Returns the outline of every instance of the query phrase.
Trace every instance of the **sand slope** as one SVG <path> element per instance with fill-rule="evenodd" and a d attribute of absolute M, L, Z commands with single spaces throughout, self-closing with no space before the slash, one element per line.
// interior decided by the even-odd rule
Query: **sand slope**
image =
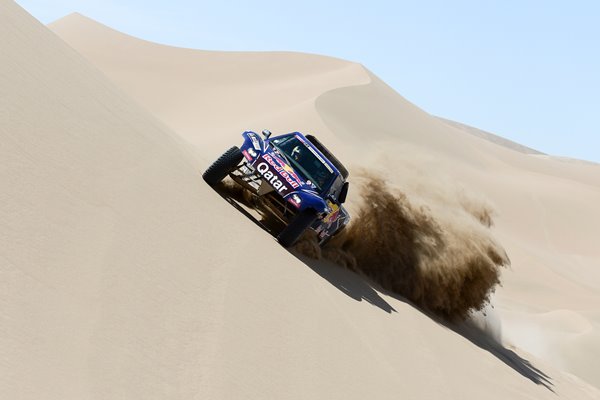
<path fill-rule="evenodd" d="M 116 85 L 97 70 L 101 64 L 92 65 L 12 2 L 1 2 L 0 7 L 0 131 L 0 182 L 5 189 L 0 207 L 1 241 L 0 345 L 0 399 L 119 398 L 399 398 L 598 398 L 598 391 L 577 378 L 525 354 L 493 346 L 479 336 L 453 332 L 403 301 L 377 291 L 356 275 L 329 264 L 299 259 L 277 245 L 272 238 L 234 209 L 202 182 L 197 167 L 206 165 L 225 144 L 237 139 L 238 120 L 251 112 L 229 100 L 230 125 L 218 132 L 194 127 L 197 115 L 190 113 L 175 134 L 171 123 L 179 114 L 156 113 L 170 128 L 128 98 L 139 96 L 116 80 Z M 332 140 L 343 135 L 319 116 L 313 98 L 335 87 L 372 81 L 362 68 L 326 58 L 303 78 L 319 87 L 310 89 L 288 77 L 294 93 L 281 96 L 291 102 L 260 118 L 280 124 L 305 118 L 307 126 L 321 127 Z M 139 93 L 151 93 L 150 82 L 140 77 Z M 575 319 L 571 328 L 580 330 L 594 315 L 580 322 Z M 261 110 L 280 104 L 275 96 Z M 521 276 L 507 281 L 507 288 L 521 282 Z M 347 154 L 357 151 L 350 146 L 340 149 Z M 545 323 L 565 320 L 560 314 Z M 154 112 L 149 99 L 141 105 Z M 277 55 L 285 59 L 303 55 Z M 330 72 L 347 71 L 348 77 Z M 275 93 L 280 83 L 269 86 Z"/>
<path fill-rule="evenodd" d="M 526 349 L 556 366 L 576 374 L 600 386 L 600 370 L 594 366 L 600 352 L 600 322 L 596 311 L 600 305 L 599 243 L 600 239 L 600 166 L 530 154 L 482 139 L 429 115 L 408 102 L 360 65 L 324 57 L 289 53 L 225 53 L 178 49 L 146 42 L 119 33 L 75 13 L 52 24 L 52 29 L 93 62 L 123 89 L 196 147 L 204 160 L 203 168 L 224 148 L 237 141 L 237 130 L 269 128 L 274 131 L 303 130 L 316 132 L 356 171 L 364 167 L 377 170 L 392 183 L 418 200 L 462 201 L 465 196 L 476 203 L 489 204 L 497 211 L 495 233 L 512 258 L 512 268 L 504 277 L 505 284 L 496 297 L 496 308 L 501 316 L 505 341 Z M 208 103 L 211 112 L 203 112 Z M 208 132 L 210 144 L 204 140 Z"/>

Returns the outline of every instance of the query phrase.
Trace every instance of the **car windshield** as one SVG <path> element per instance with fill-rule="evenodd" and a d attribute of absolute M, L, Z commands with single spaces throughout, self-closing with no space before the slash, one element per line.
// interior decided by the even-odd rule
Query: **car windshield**
<path fill-rule="evenodd" d="M 288 136 L 271 140 L 271 142 L 285 157 L 289 163 L 303 175 L 306 179 L 311 181 L 321 191 L 327 188 L 334 176 L 332 168 L 326 164 L 320 155 L 318 155 L 314 149 L 310 148 L 294 135 Z"/>

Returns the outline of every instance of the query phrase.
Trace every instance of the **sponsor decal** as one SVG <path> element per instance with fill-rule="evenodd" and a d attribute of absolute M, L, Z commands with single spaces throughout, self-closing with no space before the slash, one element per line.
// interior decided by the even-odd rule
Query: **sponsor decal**
<path fill-rule="evenodd" d="M 252 158 L 248 153 L 246 150 L 242 150 L 242 153 L 247 160 L 250 161 L 252 160 Z"/>
<path fill-rule="evenodd" d="M 284 168 L 277 163 L 269 154 L 264 154 L 262 157 L 269 165 L 273 167 L 281 177 L 291 186 L 295 189 L 299 187 L 300 183 L 295 179 L 297 178 L 296 174 L 292 172 L 288 172 L 287 168 Z"/>
<path fill-rule="evenodd" d="M 278 164 L 279 165 L 274 165 L 274 167 L 280 168 L 284 171 L 293 179 L 300 185 L 302 181 L 295 172 L 293 168 L 284 161 L 282 159 L 280 155 L 276 153 L 274 153 L 274 157 L 269 154 L 265 154 L 268 156 Z"/>
<path fill-rule="evenodd" d="M 267 160 L 268 154 L 256 160 L 254 167 L 259 174 L 278 192 L 283 195 L 290 191 L 289 187 L 284 180 L 280 179 L 281 175 L 277 171 L 271 158 L 269 156 L 270 162 Z"/>
<path fill-rule="evenodd" d="M 331 211 L 323 218 L 323 222 L 326 224 L 330 224 L 334 222 L 338 217 L 340 213 L 340 208 L 337 204 L 330 202 L 332 201 L 327 201 L 327 204 Z"/>
<path fill-rule="evenodd" d="M 300 185 L 304 182 L 300 178 L 292 167 L 284 161 L 281 154 L 280 154 L 279 150 L 277 150 L 271 154 L 267 154 L 271 157 L 271 159 L 277 162 L 279 167 L 281 168 Z M 273 142 L 278 144 L 277 140 Z"/>
<path fill-rule="evenodd" d="M 295 172 L 293 168 L 283 162 L 280 162 L 280 165 L 287 174 L 293 178 L 297 183 L 301 183 L 301 180 Z"/>
<path fill-rule="evenodd" d="M 255 150 L 260 150 L 260 146 L 259 142 L 257 138 L 254 134 L 250 134 L 247 136 L 249 136 L 252 142 L 253 146 Z"/>
<path fill-rule="evenodd" d="M 292 195 L 288 197 L 288 202 L 289 202 L 297 208 L 300 208 L 301 204 L 302 201 L 300 196 L 298 194 L 294 193 Z"/>
<path fill-rule="evenodd" d="M 288 198 L 288 202 L 289 202 L 297 208 L 300 208 L 301 202 L 301 197 L 294 193 L 289 197 Z"/>

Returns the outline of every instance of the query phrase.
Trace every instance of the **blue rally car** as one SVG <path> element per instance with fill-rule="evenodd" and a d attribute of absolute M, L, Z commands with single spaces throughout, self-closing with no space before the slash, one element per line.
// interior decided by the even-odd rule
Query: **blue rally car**
<path fill-rule="evenodd" d="M 204 181 L 214 187 L 228 175 L 251 194 L 259 211 L 269 213 L 283 223 L 284 227 L 277 236 L 278 241 L 285 247 L 291 247 L 307 229 L 315 230 L 321 246 L 343 229 L 349 221 L 349 215 L 343 206 L 348 192 L 348 170 L 313 136 L 295 132 L 273 137 L 268 130 L 264 130 L 261 135 L 251 131 L 242 132 L 244 141 L 241 147 L 233 146 L 214 162 L 203 174 Z"/>

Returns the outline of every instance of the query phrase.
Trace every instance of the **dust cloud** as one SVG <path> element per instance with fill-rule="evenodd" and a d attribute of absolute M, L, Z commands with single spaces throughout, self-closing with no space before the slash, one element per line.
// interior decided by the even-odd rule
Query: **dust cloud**
<path fill-rule="evenodd" d="M 472 199 L 438 198 L 436 207 L 414 204 L 405 193 L 391 188 L 380 178 L 372 174 L 366 174 L 361 190 L 362 201 L 350 224 L 344 230 L 321 249 L 314 238 L 307 234 L 296 246 L 296 250 L 314 258 L 324 258 L 365 275 L 381 287 L 404 297 L 416 305 L 447 320 L 454 321 L 463 320 L 486 307 L 495 288 L 500 282 L 501 268 L 510 264 L 507 254 L 491 235 L 492 211 L 488 206 Z"/>

